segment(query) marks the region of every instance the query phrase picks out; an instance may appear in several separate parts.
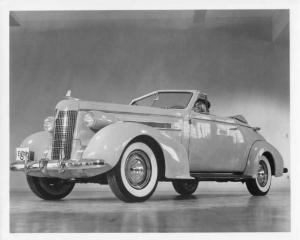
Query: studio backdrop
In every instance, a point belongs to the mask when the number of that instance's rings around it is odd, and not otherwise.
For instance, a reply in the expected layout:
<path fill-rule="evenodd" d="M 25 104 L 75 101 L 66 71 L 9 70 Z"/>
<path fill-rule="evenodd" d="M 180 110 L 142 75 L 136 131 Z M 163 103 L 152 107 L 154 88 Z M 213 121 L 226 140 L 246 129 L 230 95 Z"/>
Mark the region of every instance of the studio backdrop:
<path fill-rule="evenodd" d="M 213 10 L 204 11 L 99 11 L 77 12 L 10 12 L 10 162 L 15 160 L 15 149 L 27 135 L 43 129 L 43 120 L 48 116 L 53 114 L 56 103 L 64 97 L 68 89 L 72 89 L 72 96 L 88 100 L 121 103 L 129 103 L 131 99 L 157 89 L 199 89 L 207 93 L 211 104 L 211 113 L 226 116 L 237 114 L 243 114 L 251 125 L 261 127 L 261 133 L 282 153 L 287 168 L 290 164 L 289 145 L 289 37 L 288 10 L 229 11 Z M 22 173 L 11 173 L 10 189 L 28 189 Z"/>

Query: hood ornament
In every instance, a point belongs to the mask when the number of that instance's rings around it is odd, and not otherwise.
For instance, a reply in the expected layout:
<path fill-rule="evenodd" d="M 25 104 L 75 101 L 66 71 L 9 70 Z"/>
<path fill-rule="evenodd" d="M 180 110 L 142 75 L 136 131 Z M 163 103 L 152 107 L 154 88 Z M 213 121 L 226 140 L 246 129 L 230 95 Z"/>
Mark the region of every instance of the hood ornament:
<path fill-rule="evenodd" d="M 71 90 L 69 90 L 66 92 L 65 99 L 80 100 L 77 98 L 75 98 L 71 96 Z"/>
<path fill-rule="evenodd" d="M 68 90 L 65 96 L 67 97 L 71 97 L 71 90 Z"/>

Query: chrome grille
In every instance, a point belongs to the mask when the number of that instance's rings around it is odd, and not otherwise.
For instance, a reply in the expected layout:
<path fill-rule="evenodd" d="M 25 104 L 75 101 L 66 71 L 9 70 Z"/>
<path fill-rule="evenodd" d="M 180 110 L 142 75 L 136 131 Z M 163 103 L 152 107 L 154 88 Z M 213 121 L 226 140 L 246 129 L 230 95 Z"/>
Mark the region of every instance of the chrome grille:
<path fill-rule="evenodd" d="M 54 127 L 53 137 L 52 144 L 52 159 L 57 160 L 63 160 L 70 159 L 71 157 L 72 143 L 73 135 L 75 127 L 77 115 L 77 111 L 59 111 L 56 116 Z"/>

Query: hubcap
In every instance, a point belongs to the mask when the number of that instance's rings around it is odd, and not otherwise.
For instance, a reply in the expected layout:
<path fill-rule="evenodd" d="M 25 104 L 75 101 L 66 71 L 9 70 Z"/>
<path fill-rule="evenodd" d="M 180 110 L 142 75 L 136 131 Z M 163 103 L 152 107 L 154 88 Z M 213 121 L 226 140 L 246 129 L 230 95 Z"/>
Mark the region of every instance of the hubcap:
<path fill-rule="evenodd" d="M 266 185 L 268 182 L 268 169 L 265 163 L 266 162 L 260 161 L 258 171 L 257 178 L 258 184 L 262 187 L 266 186 Z"/>
<path fill-rule="evenodd" d="M 130 185 L 131 186 L 136 189 L 142 189 L 149 183 L 151 176 L 151 165 L 150 160 L 146 153 L 140 150 L 136 150 L 131 152 L 128 156 L 126 160 L 125 167 L 125 175 L 127 180 Z"/>

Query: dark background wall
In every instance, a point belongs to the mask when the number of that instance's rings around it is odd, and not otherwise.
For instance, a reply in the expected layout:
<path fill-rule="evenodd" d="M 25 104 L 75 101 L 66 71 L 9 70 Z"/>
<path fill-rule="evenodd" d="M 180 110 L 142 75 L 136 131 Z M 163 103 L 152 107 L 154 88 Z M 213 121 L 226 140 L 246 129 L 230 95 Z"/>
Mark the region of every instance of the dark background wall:
<path fill-rule="evenodd" d="M 158 17 L 166 13 L 157 11 L 154 19 L 142 18 L 142 13 L 131 12 L 121 18 L 113 18 L 120 13 L 113 12 L 97 21 L 81 21 L 77 19 L 77 24 L 70 24 L 64 19 L 53 21 L 46 25 L 41 25 L 46 21 L 41 14 L 13 12 L 15 19 L 34 16 L 33 20 L 10 27 L 10 161 L 14 160 L 15 147 L 29 134 L 42 130 L 43 119 L 52 113 L 57 102 L 62 99 L 68 89 L 72 89 L 72 95 L 83 99 L 107 102 L 128 103 L 133 98 L 156 89 L 200 89 L 207 93 L 212 104 L 211 113 L 222 115 L 243 114 L 252 125 L 262 127 L 261 133 L 282 153 L 286 164 L 289 168 L 289 54 L 288 27 L 281 34 L 280 38 L 273 39 L 274 28 L 265 18 L 257 17 L 243 24 L 195 24 L 195 14 L 193 24 L 181 24 L 187 19 L 174 16 L 166 21 Z M 22 189 L 26 187 L 23 174 L 13 173 L 11 177 L 11 189 Z M 105 14 L 98 11 L 97 15 Z M 41 23 L 37 28 L 36 22 Z"/>

